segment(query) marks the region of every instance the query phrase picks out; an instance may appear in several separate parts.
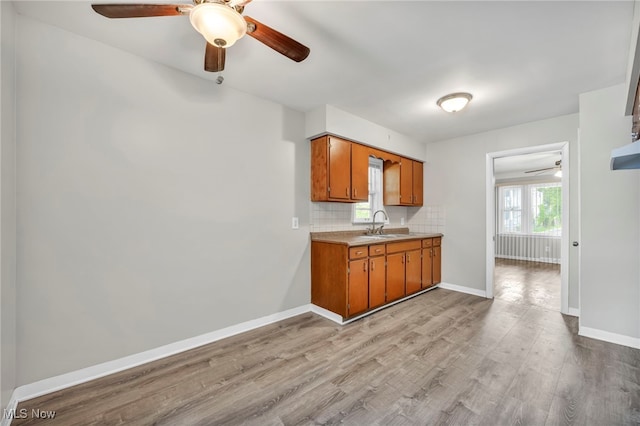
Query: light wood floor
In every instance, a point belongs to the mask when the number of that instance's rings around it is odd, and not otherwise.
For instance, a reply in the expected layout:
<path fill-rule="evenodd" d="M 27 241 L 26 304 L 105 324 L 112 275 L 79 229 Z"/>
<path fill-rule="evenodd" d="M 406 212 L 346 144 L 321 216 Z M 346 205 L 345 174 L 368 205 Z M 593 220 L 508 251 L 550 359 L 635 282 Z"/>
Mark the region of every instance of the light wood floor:
<path fill-rule="evenodd" d="M 501 300 L 492 300 L 441 289 L 437 289 L 343 327 L 310 313 L 305 314 L 172 357 L 19 404 L 19 408 L 57 411 L 56 417 L 41 424 L 52 425 L 130 424 L 135 425 L 312 425 L 319 424 L 378 425 L 474 424 L 497 425 L 517 424 L 526 425 L 600 425 L 633 424 L 640 422 L 640 351 L 577 336 L 577 319 L 537 306 Z M 12 424 L 34 424 L 30 418 Z"/>
<path fill-rule="evenodd" d="M 494 285 L 494 297 L 498 299 L 521 304 L 534 305 L 557 311 L 560 311 L 561 301 L 561 288 L 560 265 L 556 264 L 495 258 Z"/>

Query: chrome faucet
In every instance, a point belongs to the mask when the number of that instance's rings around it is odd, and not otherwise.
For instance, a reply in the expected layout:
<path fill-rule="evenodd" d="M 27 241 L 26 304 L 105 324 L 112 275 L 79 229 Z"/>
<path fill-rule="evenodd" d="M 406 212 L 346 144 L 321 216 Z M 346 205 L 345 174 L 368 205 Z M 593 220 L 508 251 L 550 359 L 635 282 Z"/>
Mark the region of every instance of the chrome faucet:
<path fill-rule="evenodd" d="M 371 234 L 382 234 L 382 232 L 384 225 L 384 220 L 381 224 L 380 226 L 376 231 L 376 221 L 375 221 L 377 213 L 382 213 L 384 216 L 385 220 L 388 220 L 388 217 L 384 211 L 385 210 L 377 210 L 373 215 L 372 223 L 371 228 L 369 231 Z"/>

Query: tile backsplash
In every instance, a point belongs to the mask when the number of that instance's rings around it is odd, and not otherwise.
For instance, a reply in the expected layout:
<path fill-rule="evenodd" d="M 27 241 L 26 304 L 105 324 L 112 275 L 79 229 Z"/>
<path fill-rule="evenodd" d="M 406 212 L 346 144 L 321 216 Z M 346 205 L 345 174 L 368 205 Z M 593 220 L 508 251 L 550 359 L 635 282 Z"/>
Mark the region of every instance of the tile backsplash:
<path fill-rule="evenodd" d="M 440 233 L 445 234 L 446 216 L 446 209 L 444 205 L 425 205 L 421 207 L 408 207 L 408 212 L 407 223 L 411 231 L 415 232 L 434 233 Z"/>
<path fill-rule="evenodd" d="M 445 221 L 446 217 L 444 205 L 426 205 L 422 207 L 411 207 L 389 206 L 385 207 L 390 223 L 386 226 L 390 228 L 407 227 L 413 232 L 438 233 L 445 233 Z M 371 225 L 353 225 L 352 220 L 352 204 L 348 203 L 316 202 L 311 202 L 310 232 L 317 232 L 363 230 Z M 405 225 L 401 224 L 401 218 L 405 218 Z"/>

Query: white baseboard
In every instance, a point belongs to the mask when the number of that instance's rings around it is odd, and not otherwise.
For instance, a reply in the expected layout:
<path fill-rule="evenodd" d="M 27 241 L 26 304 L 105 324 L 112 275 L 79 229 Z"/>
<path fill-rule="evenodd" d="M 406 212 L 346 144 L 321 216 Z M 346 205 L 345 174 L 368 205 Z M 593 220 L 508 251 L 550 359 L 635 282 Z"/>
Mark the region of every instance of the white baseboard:
<path fill-rule="evenodd" d="M 198 347 L 282 320 L 311 311 L 311 305 L 307 304 L 302 306 L 238 324 L 198 336 L 169 344 L 153 349 L 114 360 L 64 374 L 21 386 L 15 389 L 7 408 L 11 408 L 12 402 L 16 406 L 20 402 L 59 390 L 83 383 L 166 357 Z M 10 422 L 3 418 L 1 426 L 8 426 Z"/>
<path fill-rule="evenodd" d="M 567 315 L 578 317 L 580 316 L 580 310 L 576 308 L 573 308 L 569 307 L 568 310 Z"/>
<path fill-rule="evenodd" d="M 323 308 L 313 304 L 310 304 L 310 310 L 311 312 L 330 320 L 340 325 L 344 324 L 342 316 Z"/>
<path fill-rule="evenodd" d="M 486 298 L 486 291 L 484 290 L 476 289 L 443 282 L 441 282 L 438 287 L 449 290 L 465 293 Z"/>
<path fill-rule="evenodd" d="M 7 406 L 3 411 L 0 423 L 0 426 L 9 426 L 13 419 L 6 413 L 15 413 L 19 401 L 17 399 L 15 395 L 15 390 Z"/>
<path fill-rule="evenodd" d="M 580 325 L 578 335 L 595 339 L 626 346 L 633 348 L 640 349 L 640 338 L 636 338 L 629 336 L 609 332 L 597 329 L 581 326 Z"/>
<path fill-rule="evenodd" d="M 315 313 L 334 322 L 341 325 L 345 325 L 384 309 L 433 290 L 438 287 L 436 286 L 422 290 L 405 297 L 386 304 L 377 308 L 373 309 L 362 314 L 345 320 L 342 316 L 313 304 L 310 305 L 311 312 Z"/>

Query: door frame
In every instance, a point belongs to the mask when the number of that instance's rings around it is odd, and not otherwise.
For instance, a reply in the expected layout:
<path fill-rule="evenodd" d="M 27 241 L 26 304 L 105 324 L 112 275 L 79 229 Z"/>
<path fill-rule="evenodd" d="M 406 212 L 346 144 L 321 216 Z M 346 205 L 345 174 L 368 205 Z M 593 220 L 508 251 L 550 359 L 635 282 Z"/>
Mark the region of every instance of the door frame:
<path fill-rule="evenodd" d="M 569 314 L 568 296 L 569 270 L 569 203 L 570 197 L 569 180 L 570 172 L 569 149 L 569 141 L 519 148 L 489 153 L 486 154 L 486 291 L 486 298 L 493 298 L 495 259 L 496 214 L 495 193 L 494 159 L 504 157 L 552 151 L 560 151 L 562 156 L 562 176 L 561 180 L 562 194 L 562 216 L 561 257 L 561 300 L 560 313 Z"/>

